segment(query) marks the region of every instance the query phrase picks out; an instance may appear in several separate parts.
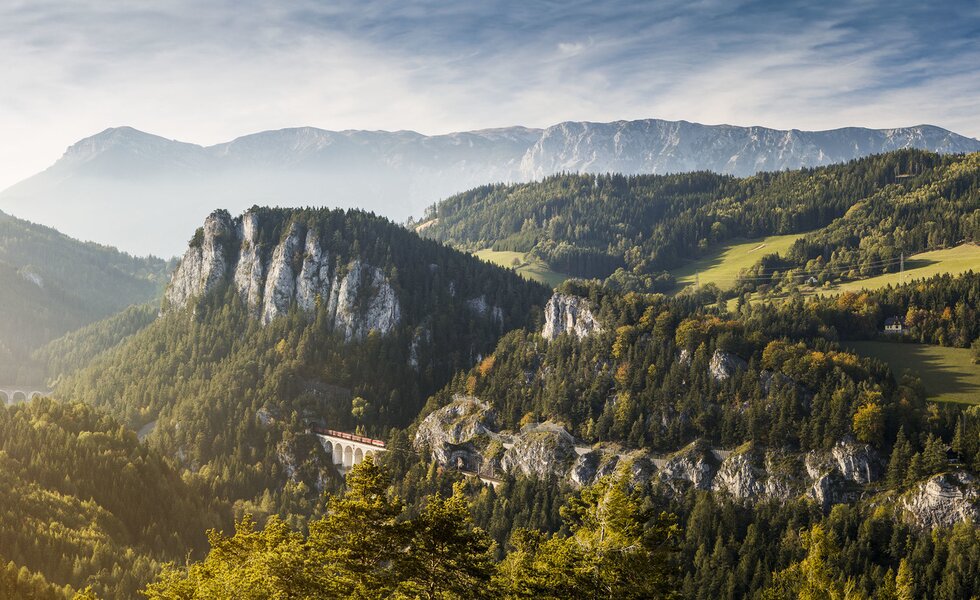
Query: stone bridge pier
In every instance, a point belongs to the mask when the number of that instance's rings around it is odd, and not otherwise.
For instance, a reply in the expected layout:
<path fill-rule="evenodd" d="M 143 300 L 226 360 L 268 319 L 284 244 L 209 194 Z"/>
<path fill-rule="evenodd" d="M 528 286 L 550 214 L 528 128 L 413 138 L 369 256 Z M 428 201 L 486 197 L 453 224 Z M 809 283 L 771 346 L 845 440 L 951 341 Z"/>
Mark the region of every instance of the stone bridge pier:
<path fill-rule="evenodd" d="M 313 432 L 316 434 L 324 448 L 331 456 L 334 464 L 344 472 L 362 461 L 368 456 L 374 456 L 387 450 L 385 442 L 367 437 L 329 429 L 313 428 Z"/>

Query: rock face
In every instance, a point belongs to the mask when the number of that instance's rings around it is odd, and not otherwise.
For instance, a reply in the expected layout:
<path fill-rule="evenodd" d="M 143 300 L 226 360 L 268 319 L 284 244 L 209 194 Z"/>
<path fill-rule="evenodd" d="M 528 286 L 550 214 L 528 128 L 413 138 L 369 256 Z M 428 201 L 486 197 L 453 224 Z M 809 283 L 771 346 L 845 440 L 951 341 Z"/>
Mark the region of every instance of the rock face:
<path fill-rule="evenodd" d="M 705 440 L 697 440 L 671 455 L 659 457 L 641 449 L 626 453 L 613 446 L 584 446 L 561 426 L 550 422 L 531 424 L 515 434 L 497 431 L 493 408 L 473 396 L 455 396 L 451 403 L 428 415 L 419 426 L 413 444 L 418 451 L 429 451 L 435 461 L 445 466 L 495 478 L 508 474 L 544 478 L 557 477 L 578 486 L 587 486 L 619 470 L 625 470 L 637 484 L 652 483 L 660 493 L 676 497 L 693 488 L 723 494 L 746 504 L 790 501 L 807 496 L 827 512 L 835 504 L 853 502 L 875 491 L 873 483 L 882 477 L 882 461 L 872 447 L 845 438 L 829 450 L 814 450 L 805 455 L 787 450 L 760 447 L 749 443 L 731 451 L 715 449 Z M 967 519 L 980 522 L 980 480 L 965 471 L 932 476 L 897 502 L 898 512 L 910 521 L 925 527 L 948 526 Z M 292 467 L 284 461 L 284 466 L 289 474 Z"/>
<path fill-rule="evenodd" d="M 180 265 L 174 274 L 166 294 L 169 308 L 182 308 L 190 299 L 204 295 L 229 278 L 239 296 L 256 317 L 267 323 L 284 314 L 295 304 L 302 312 L 313 312 L 321 302 L 325 304 L 330 319 L 347 340 L 362 338 L 372 331 L 388 334 L 401 320 L 401 309 L 395 290 L 382 271 L 357 259 L 345 262 L 325 251 L 317 230 L 293 222 L 282 240 L 269 252 L 263 252 L 259 243 L 261 223 L 255 213 L 247 212 L 239 219 L 233 219 L 226 211 L 215 211 L 206 220 L 202 232 L 186 252 Z"/>
<path fill-rule="evenodd" d="M 964 520 L 980 521 L 980 484 L 975 476 L 963 471 L 956 471 L 950 473 L 938 474 L 921 483 L 900 501 L 899 505 L 909 519 L 919 525 L 932 528 L 949 526 Z"/>
<path fill-rule="evenodd" d="M 549 340 L 553 340 L 561 334 L 567 332 L 581 339 L 593 333 L 602 331 L 602 327 L 592 313 L 587 300 L 576 296 L 555 293 L 545 306 L 545 324 L 542 331 L 542 336 Z"/>
<path fill-rule="evenodd" d="M 677 492 L 681 491 L 687 484 L 699 489 L 706 490 L 711 488 L 712 481 L 718 469 L 718 460 L 713 454 L 710 445 L 702 440 L 698 440 L 670 456 L 661 467 L 656 476 L 660 482 Z"/>
<path fill-rule="evenodd" d="M 733 452 L 723 460 L 712 484 L 712 490 L 726 493 L 739 500 L 748 501 L 762 501 L 771 500 L 786 501 L 802 492 L 799 459 L 786 453 L 770 449 L 763 450 L 750 445 L 746 448 L 741 448 Z"/>
<path fill-rule="evenodd" d="M 565 476 L 571 468 L 577 457 L 574 438 L 560 426 L 546 423 L 526 428 L 515 439 L 512 447 L 505 451 L 501 464 L 502 468 L 507 472 L 546 477 L 553 475 Z"/>
<path fill-rule="evenodd" d="M 730 353 L 719 350 L 716 350 L 712 356 L 709 366 L 709 370 L 712 377 L 717 381 L 724 381 L 747 369 L 748 363 L 742 358 Z"/>
<path fill-rule="evenodd" d="M 593 483 L 602 477 L 613 474 L 620 463 L 619 456 L 597 450 L 593 450 L 578 456 L 573 465 L 569 474 L 571 481 L 578 485 L 585 486 Z"/>
<path fill-rule="evenodd" d="M 825 510 L 834 504 L 853 502 L 860 494 L 861 486 L 875 481 L 880 477 L 882 469 L 881 459 L 870 446 L 849 440 L 842 440 L 837 443 L 830 452 L 812 451 L 807 454 L 804 461 L 806 471 L 812 483 L 807 494 L 819 503 Z"/>
<path fill-rule="evenodd" d="M 488 405 L 471 396 L 456 396 L 451 403 L 428 415 L 420 425 L 414 439 L 414 445 L 418 450 L 428 449 L 438 463 L 461 469 L 480 472 L 485 461 L 483 450 L 496 435 L 493 431 L 494 421 L 494 413 Z"/>

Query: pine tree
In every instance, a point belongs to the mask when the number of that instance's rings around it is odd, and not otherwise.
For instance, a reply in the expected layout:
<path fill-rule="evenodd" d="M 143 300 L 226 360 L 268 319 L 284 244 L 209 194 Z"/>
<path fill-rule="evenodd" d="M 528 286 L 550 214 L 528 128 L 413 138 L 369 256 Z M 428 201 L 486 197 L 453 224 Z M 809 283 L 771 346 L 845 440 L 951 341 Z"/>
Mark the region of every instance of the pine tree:
<path fill-rule="evenodd" d="M 411 535 L 406 556 L 403 561 L 404 576 L 398 585 L 398 593 L 409 597 L 430 600 L 441 598 L 492 598 L 496 596 L 490 585 L 495 566 L 493 558 L 493 541 L 483 530 L 474 527 L 462 484 L 456 484 L 452 496 L 447 498 L 437 495 L 429 499 L 418 518 L 411 523 Z"/>
<path fill-rule="evenodd" d="M 900 429 L 893 447 L 887 471 L 887 483 L 889 487 L 897 489 L 902 486 L 908 470 L 912 452 L 911 446 L 905 435 L 904 427 Z"/>
<path fill-rule="evenodd" d="M 383 598 L 390 594 L 399 579 L 398 567 L 407 541 L 408 525 L 397 521 L 403 510 L 403 502 L 388 495 L 388 478 L 385 470 L 375 464 L 373 457 L 368 456 L 348 473 L 346 479 L 347 490 L 343 496 L 331 498 L 328 502 L 328 516 L 310 524 L 309 545 L 313 555 L 311 559 L 324 566 L 324 583 L 335 596 L 351 598 Z"/>

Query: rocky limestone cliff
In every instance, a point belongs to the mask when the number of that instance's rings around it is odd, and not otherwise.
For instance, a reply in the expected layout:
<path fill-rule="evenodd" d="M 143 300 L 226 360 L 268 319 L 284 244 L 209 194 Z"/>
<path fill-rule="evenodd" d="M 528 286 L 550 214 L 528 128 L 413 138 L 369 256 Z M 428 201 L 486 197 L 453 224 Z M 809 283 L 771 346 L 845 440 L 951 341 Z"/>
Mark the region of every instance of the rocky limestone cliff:
<path fill-rule="evenodd" d="M 713 480 L 718 468 L 718 460 L 713 454 L 710 445 L 702 440 L 697 440 L 667 458 L 655 475 L 660 484 L 679 494 L 688 485 L 704 490 L 710 489 Z"/>
<path fill-rule="evenodd" d="M 249 212 L 234 220 L 226 211 L 215 211 L 206 219 L 203 229 L 186 252 L 165 294 L 169 309 L 182 308 L 191 299 L 204 295 L 229 278 L 240 298 L 264 324 L 284 314 L 295 304 L 301 311 L 312 312 L 320 302 L 325 303 L 328 316 L 347 340 L 362 338 L 373 330 L 387 335 L 401 320 L 401 309 L 395 290 L 382 271 L 357 259 L 344 261 L 324 250 L 318 232 L 295 222 L 291 223 L 285 237 L 269 252 L 263 252 L 259 241 L 261 224 L 256 213 Z"/>
<path fill-rule="evenodd" d="M 542 336 L 547 339 L 552 340 L 562 333 L 570 333 L 580 339 L 596 332 L 601 332 L 602 328 L 598 321 L 593 314 L 586 299 L 565 294 L 555 293 L 547 303 L 545 309 L 545 322 L 542 332 Z"/>
<path fill-rule="evenodd" d="M 518 473 L 528 476 L 533 475 L 543 478 L 555 475 L 565 478 L 577 458 L 574 438 L 562 427 L 549 423 L 544 423 L 526 427 L 514 439 L 513 446 L 505 451 L 501 464 L 503 470 L 512 473 Z"/>
<path fill-rule="evenodd" d="M 957 471 L 949 473 L 937 474 L 920 483 L 900 501 L 899 508 L 910 521 L 928 528 L 950 526 L 958 522 L 969 519 L 975 523 L 980 521 L 980 484 L 976 477 L 964 471 Z"/>
<path fill-rule="evenodd" d="M 626 469 L 637 483 L 651 482 L 661 493 L 671 496 L 683 494 L 691 488 L 723 494 L 743 503 L 785 502 L 807 497 L 827 512 L 835 504 L 853 502 L 876 492 L 874 484 L 882 475 L 883 463 L 873 448 L 849 439 L 841 440 L 831 450 L 815 450 L 804 454 L 747 443 L 729 452 L 712 447 L 705 440 L 697 440 L 671 455 L 661 457 L 642 449 L 626 453 L 612 445 L 585 446 L 562 427 L 551 422 L 530 424 L 515 434 L 496 431 L 493 408 L 473 396 L 455 396 L 452 402 L 429 415 L 420 425 L 413 444 L 420 451 L 427 450 L 442 465 L 500 478 L 505 474 L 561 478 L 576 486 L 586 486 L 620 469 Z M 908 493 L 896 504 L 901 515 L 924 527 L 946 526 L 965 519 L 980 521 L 980 482 L 971 474 L 960 471 L 931 477 Z"/>
<path fill-rule="evenodd" d="M 416 449 L 429 451 L 435 460 L 441 464 L 465 470 L 478 472 L 482 470 L 485 462 L 484 451 L 491 441 L 499 436 L 493 432 L 494 422 L 494 413 L 488 405 L 473 397 L 456 395 L 452 402 L 428 415 L 419 426 L 413 442 Z"/>
<path fill-rule="evenodd" d="M 829 452 L 815 450 L 806 454 L 804 461 L 805 468 L 811 484 L 806 493 L 826 509 L 835 504 L 853 502 L 861 495 L 861 487 L 879 479 L 882 471 L 882 462 L 876 451 L 866 444 L 861 444 L 851 440 L 840 440 Z"/>
<path fill-rule="evenodd" d="M 771 449 L 761 449 L 750 443 L 741 448 L 737 449 L 722 461 L 712 484 L 712 490 L 726 493 L 738 500 L 754 502 L 772 500 L 785 501 L 799 495 L 802 491 L 801 467 L 799 458 L 789 453 Z"/>
<path fill-rule="evenodd" d="M 620 456 L 616 454 L 596 449 L 589 452 L 579 455 L 572 466 L 569 475 L 570 480 L 577 485 L 583 486 L 592 484 L 602 477 L 613 474 L 621 463 Z"/>
<path fill-rule="evenodd" d="M 717 381 L 724 381 L 747 369 L 749 364 L 739 356 L 720 350 L 716 350 L 712 356 L 709 365 L 709 371 L 712 377 Z"/>

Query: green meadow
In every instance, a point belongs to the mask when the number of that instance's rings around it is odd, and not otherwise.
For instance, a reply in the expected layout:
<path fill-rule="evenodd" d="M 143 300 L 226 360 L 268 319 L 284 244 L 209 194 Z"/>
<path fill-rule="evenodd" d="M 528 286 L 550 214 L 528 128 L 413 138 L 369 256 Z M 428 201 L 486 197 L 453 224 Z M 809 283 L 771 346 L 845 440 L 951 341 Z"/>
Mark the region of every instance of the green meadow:
<path fill-rule="evenodd" d="M 718 248 L 708 256 L 693 261 L 672 271 L 678 283 L 677 291 L 695 283 L 695 278 L 699 280 L 700 285 L 715 283 L 720 289 L 725 290 L 733 288 L 737 277 L 741 271 L 754 265 L 766 254 L 786 252 L 794 242 L 805 234 L 800 233 L 752 239 L 739 239 Z"/>
<path fill-rule="evenodd" d="M 542 261 L 531 259 L 523 253 L 512 251 L 495 251 L 491 249 L 483 249 L 473 253 L 482 260 L 507 268 L 513 268 L 525 278 L 540 282 L 553 288 L 569 278 L 569 276 L 552 270 Z"/>
<path fill-rule="evenodd" d="M 847 342 L 847 347 L 859 355 L 877 358 L 888 364 L 898 378 L 906 370 L 914 372 L 920 377 L 930 399 L 941 402 L 952 402 L 980 404 L 980 366 L 972 363 L 972 353 L 969 349 L 942 347 L 932 345 L 874 341 Z"/>

